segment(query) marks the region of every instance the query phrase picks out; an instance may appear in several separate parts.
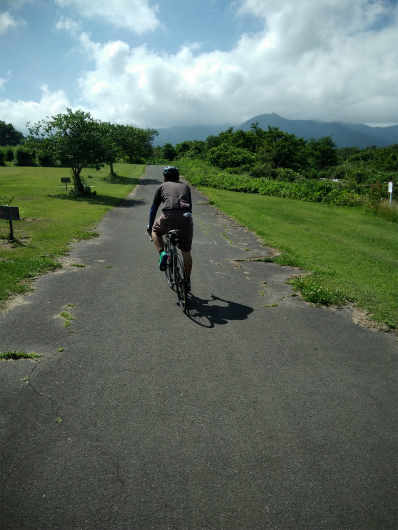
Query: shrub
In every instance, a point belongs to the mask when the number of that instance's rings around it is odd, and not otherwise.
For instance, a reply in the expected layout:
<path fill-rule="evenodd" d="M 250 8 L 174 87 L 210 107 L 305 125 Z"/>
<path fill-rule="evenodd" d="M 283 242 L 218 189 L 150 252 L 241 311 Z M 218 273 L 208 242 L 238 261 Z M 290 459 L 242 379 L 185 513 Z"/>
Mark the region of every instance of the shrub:
<path fill-rule="evenodd" d="M 6 154 L 6 161 L 8 162 L 12 162 L 14 157 L 14 147 L 9 145 L 8 145 L 4 147 Z"/>
<path fill-rule="evenodd" d="M 14 165 L 19 166 L 36 166 L 34 154 L 28 149 L 22 146 L 18 146 L 15 148 L 14 155 Z"/>
<path fill-rule="evenodd" d="M 235 168 L 243 166 L 252 165 L 256 162 L 256 156 L 246 149 L 231 146 L 226 144 L 223 144 L 218 147 L 211 148 L 207 155 L 207 160 L 215 166 L 221 169 L 231 168 Z"/>
<path fill-rule="evenodd" d="M 4 148 L 2 147 L 0 147 L 0 166 L 5 166 L 6 158 L 6 152 Z"/>

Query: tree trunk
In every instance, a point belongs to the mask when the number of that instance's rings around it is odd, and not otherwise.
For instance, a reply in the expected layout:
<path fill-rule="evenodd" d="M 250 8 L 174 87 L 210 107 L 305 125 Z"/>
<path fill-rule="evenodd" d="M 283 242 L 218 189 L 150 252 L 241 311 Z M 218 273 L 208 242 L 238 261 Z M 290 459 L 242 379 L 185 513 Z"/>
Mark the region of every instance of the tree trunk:
<path fill-rule="evenodd" d="M 77 169 L 73 169 L 73 174 L 75 190 L 75 193 L 82 194 L 85 192 L 83 183 L 81 179 L 80 174 L 81 170 Z"/>

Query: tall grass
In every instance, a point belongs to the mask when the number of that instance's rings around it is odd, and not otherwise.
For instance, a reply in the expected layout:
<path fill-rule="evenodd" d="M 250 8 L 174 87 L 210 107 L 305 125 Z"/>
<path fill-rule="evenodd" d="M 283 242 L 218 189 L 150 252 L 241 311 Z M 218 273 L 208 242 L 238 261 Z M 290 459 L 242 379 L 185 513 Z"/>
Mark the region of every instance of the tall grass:
<path fill-rule="evenodd" d="M 71 185 L 61 184 L 61 178 L 70 176 L 69 170 L 60 168 L 4 167 L 0 168 L 0 196 L 14 206 L 19 207 L 21 221 L 13 221 L 14 241 L 8 241 L 9 235 L 8 221 L 0 220 L 0 305 L 11 296 L 29 290 L 29 279 L 59 266 L 57 259 L 68 252 L 71 241 L 90 238 L 95 236 L 94 228 L 104 214 L 119 203 L 136 185 L 146 166 L 141 165 L 116 164 L 115 169 L 117 177 L 109 178 L 109 167 L 105 167 L 98 172 L 87 169 L 83 170 L 83 176 L 86 182 L 96 194 L 88 197 L 78 198 L 70 194 Z"/>
<path fill-rule="evenodd" d="M 316 303 L 342 303 L 352 300 L 359 307 L 371 313 L 373 320 L 395 329 L 398 324 L 398 274 L 397 225 L 365 211 L 361 208 L 326 205 L 295 200 L 218 190 L 211 188 L 201 188 L 204 193 L 221 209 L 258 234 L 263 240 L 265 245 L 277 248 L 282 253 L 274 260 L 280 264 L 300 267 L 312 274 L 293 281 L 296 288 L 302 291 L 305 298 Z"/>

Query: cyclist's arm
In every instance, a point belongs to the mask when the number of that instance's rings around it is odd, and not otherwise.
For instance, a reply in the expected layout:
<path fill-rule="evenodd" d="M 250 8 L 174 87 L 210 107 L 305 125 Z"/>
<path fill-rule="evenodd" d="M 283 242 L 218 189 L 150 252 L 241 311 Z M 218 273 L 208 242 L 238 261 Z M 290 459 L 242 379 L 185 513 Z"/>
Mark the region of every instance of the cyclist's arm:
<path fill-rule="evenodd" d="M 156 191 L 150 211 L 149 221 L 149 225 L 148 227 L 151 231 L 156 217 L 157 211 L 162 201 L 162 195 L 161 197 L 160 186 Z"/>
<path fill-rule="evenodd" d="M 157 211 L 159 206 L 154 203 L 153 203 L 150 210 L 149 223 L 149 229 L 151 230 L 155 220 Z"/>

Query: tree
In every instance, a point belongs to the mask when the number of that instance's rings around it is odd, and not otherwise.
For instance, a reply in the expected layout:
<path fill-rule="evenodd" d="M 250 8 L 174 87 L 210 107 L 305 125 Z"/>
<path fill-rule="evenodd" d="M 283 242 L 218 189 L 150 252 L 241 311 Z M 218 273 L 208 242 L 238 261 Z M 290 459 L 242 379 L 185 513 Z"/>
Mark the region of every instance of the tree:
<path fill-rule="evenodd" d="M 110 170 L 111 176 L 115 176 L 114 168 L 113 166 L 117 159 L 119 153 L 121 149 L 118 143 L 118 126 L 114 124 L 108 123 L 101 123 L 100 126 L 103 132 L 104 151 L 104 155 L 105 159 L 110 166 Z"/>
<path fill-rule="evenodd" d="M 142 129 L 132 125 L 117 125 L 116 138 L 118 144 L 128 157 L 131 164 L 136 160 L 149 157 L 152 153 L 153 149 L 152 144 L 154 138 L 159 132 L 150 128 Z"/>
<path fill-rule="evenodd" d="M 7 124 L 3 121 L 0 121 L 0 146 L 15 146 L 19 145 L 23 142 L 24 138 L 23 134 L 16 130 L 12 124 Z"/>
<path fill-rule="evenodd" d="M 227 144 L 223 144 L 218 147 L 215 147 L 209 150 L 207 157 L 208 161 L 220 169 L 235 168 L 243 166 L 252 165 L 256 162 L 256 156 L 246 149 L 235 147 Z"/>
<path fill-rule="evenodd" d="M 272 161 L 275 168 L 289 168 L 298 171 L 302 169 L 306 166 L 306 141 L 302 138 L 298 138 L 293 134 L 289 134 L 282 131 L 277 127 L 268 126 L 268 130 L 263 133 L 263 141 L 268 145 L 268 149 L 272 154 Z"/>
<path fill-rule="evenodd" d="M 42 149 L 52 154 L 55 159 L 59 160 L 62 165 L 71 168 L 76 192 L 80 194 L 87 193 L 81 176 L 81 172 L 84 167 L 91 167 L 99 171 L 106 161 L 107 152 L 104 137 L 104 130 L 99 121 L 93 119 L 90 114 L 79 110 L 73 112 L 69 107 L 66 113 L 47 118 L 28 128 L 30 133 L 29 142 L 38 149 Z"/>
<path fill-rule="evenodd" d="M 336 146 L 330 135 L 316 140 L 312 138 L 307 145 L 312 161 L 312 165 L 316 170 L 320 170 L 337 165 L 338 161 L 338 158 L 336 150 Z"/>
<path fill-rule="evenodd" d="M 187 140 L 176 145 L 176 152 L 179 157 L 186 156 L 192 158 L 200 157 L 205 155 L 207 148 L 206 142 L 198 140 Z"/>
<path fill-rule="evenodd" d="M 172 161 L 177 157 L 177 153 L 176 150 L 171 143 L 166 143 L 161 149 L 162 157 L 166 160 Z"/>

